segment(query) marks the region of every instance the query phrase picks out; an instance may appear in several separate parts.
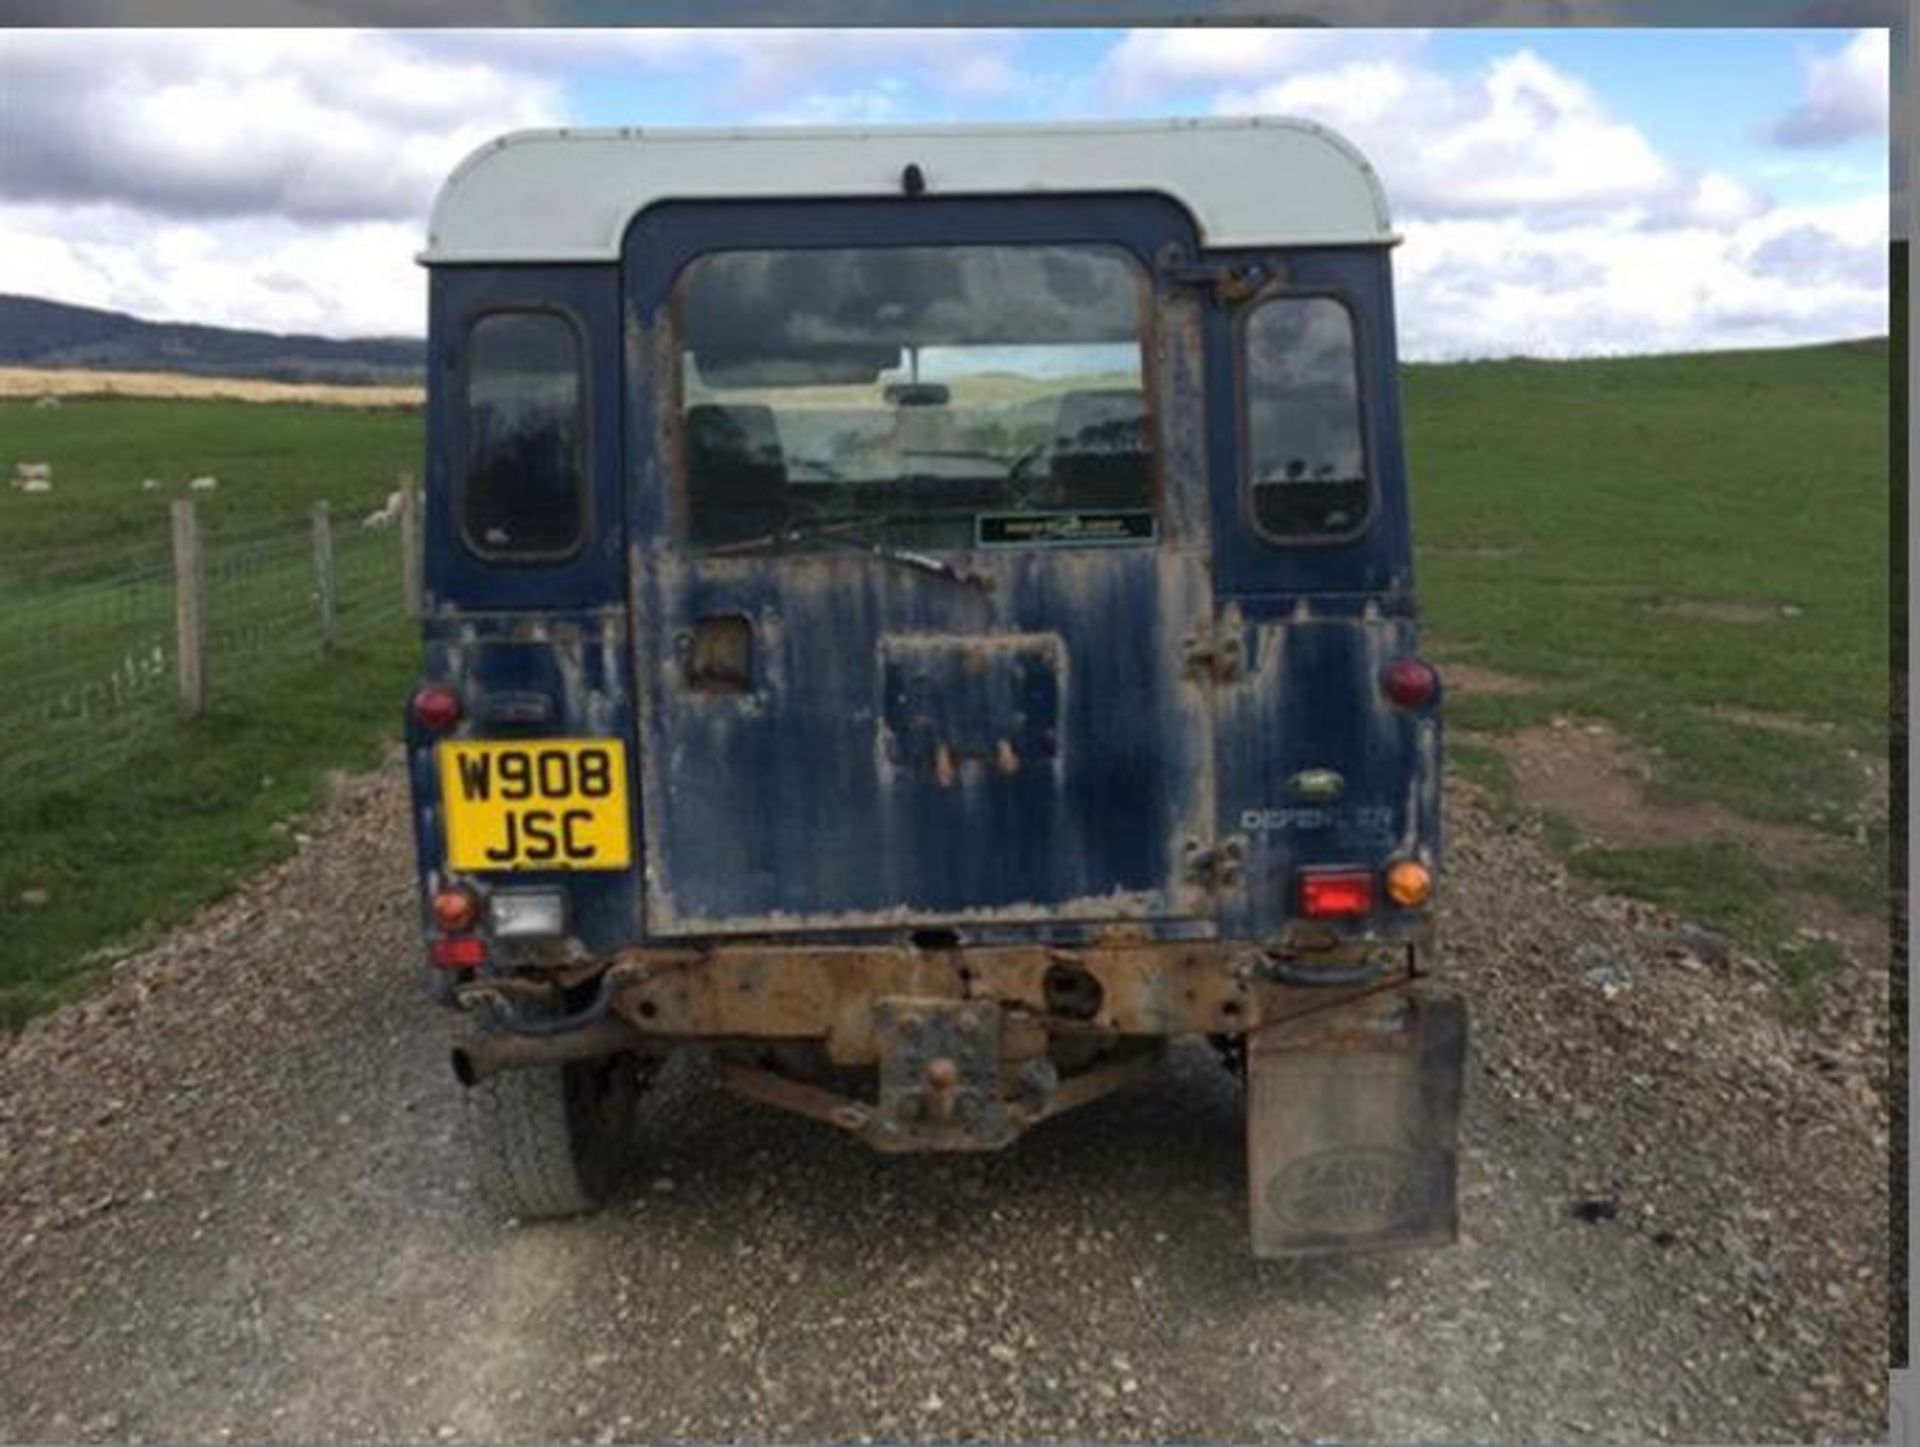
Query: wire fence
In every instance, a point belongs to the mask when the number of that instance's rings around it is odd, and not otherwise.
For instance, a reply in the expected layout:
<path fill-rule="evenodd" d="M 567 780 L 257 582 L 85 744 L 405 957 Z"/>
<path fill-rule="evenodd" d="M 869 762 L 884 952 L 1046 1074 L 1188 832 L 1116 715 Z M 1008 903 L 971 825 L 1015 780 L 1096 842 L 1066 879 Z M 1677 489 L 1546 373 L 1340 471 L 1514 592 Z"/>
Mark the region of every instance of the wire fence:
<path fill-rule="evenodd" d="M 186 728 L 207 712 L 245 712 L 283 682 L 331 657 L 405 644 L 417 605 L 417 500 L 409 486 L 397 514 L 379 521 L 333 518 L 323 504 L 310 515 L 202 531 L 190 502 L 178 503 L 171 534 L 164 525 L 149 539 L 37 552 L 14 568 L 0 558 L 0 793 L 16 802 L 121 765 L 143 749 Z"/>

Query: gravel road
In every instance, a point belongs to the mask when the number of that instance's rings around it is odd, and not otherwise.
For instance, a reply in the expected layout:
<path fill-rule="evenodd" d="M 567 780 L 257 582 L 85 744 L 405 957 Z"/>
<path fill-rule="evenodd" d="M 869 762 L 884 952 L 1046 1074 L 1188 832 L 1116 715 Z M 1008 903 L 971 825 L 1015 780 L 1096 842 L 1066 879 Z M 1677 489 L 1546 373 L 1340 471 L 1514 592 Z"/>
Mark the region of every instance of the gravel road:
<path fill-rule="evenodd" d="M 521 1227 L 489 1216 L 473 1197 L 445 1046 L 454 1023 L 419 992 L 403 783 L 395 767 L 342 783 L 296 853 L 136 960 L 93 1000 L 36 1023 L 0 1052 L 0 1439 L 21 1441 L 841 1439 L 1880 1440 L 1884 1433 L 1888 1214 L 1885 960 L 1852 964 L 1805 1010 L 1783 1012 L 1766 967 L 1654 910 L 1576 890 L 1534 840 L 1451 798 L 1444 965 L 1475 1011 L 1463 1174 L 1464 1240 L 1448 1251 L 1305 1263 L 1257 1263 L 1246 1255 L 1237 1092 L 1203 1049 L 1181 1053 L 1167 1076 L 1046 1125 L 1005 1153 L 977 1158 L 879 1157 L 815 1124 L 733 1100 L 692 1060 L 663 1076 L 642 1118 L 643 1165 L 617 1207 L 586 1221 Z"/>

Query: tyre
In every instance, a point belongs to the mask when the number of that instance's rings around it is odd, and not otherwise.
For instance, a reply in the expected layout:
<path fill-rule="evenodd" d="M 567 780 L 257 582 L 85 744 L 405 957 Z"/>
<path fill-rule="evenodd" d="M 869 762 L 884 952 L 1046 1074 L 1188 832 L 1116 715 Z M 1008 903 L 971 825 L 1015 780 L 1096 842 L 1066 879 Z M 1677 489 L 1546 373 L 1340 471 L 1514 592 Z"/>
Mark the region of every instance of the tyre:
<path fill-rule="evenodd" d="M 616 1056 L 601 1060 L 500 1070 L 464 1090 L 477 1183 L 483 1198 L 498 1210 L 518 1218 L 552 1218 L 586 1213 L 603 1204 L 630 1164 L 634 1106 L 642 1083 L 642 1063 L 629 1056 Z"/>

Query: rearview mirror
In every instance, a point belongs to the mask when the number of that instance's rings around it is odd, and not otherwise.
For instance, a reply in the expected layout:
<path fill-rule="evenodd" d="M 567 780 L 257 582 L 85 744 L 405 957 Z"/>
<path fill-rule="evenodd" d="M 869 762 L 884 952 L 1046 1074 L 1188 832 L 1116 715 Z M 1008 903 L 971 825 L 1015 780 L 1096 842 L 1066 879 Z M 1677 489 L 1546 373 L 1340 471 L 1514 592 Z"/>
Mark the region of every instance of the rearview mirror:
<path fill-rule="evenodd" d="M 884 390 L 884 400 L 890 405 L 898 407 L 918 407 L 944 405 L 950 401 L 950 390 L 945 384 L 929 383 L 889 384 Z"/>

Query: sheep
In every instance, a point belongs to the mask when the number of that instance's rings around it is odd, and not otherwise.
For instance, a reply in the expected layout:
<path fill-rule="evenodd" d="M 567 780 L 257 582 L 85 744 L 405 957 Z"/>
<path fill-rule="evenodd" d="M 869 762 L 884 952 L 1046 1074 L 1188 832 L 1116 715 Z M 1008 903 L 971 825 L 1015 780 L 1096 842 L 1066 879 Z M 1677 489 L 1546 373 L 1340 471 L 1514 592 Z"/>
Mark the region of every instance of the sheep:
<path fill-rule="evenodd" d="M 215 477 L 203 475 L 190 480 L 188 484 L 189 490 L 197 492 L 210 492 L 216 490 L 219 484 Z"/>
<path fill-rule="evenodd" d="M 16 463 L 15 476 L 17 481 L 35 480 L 51 480 L 52 471 L 50 463 L 21 461 Z"/>
<path fill-rule="evenodd" d="M 401 491 L 397 490 L 390 493 L 381 508 L 369 514 L 362 519 L 362 527 L 377 528 L 389 525 L 397 519 L 403 500 Z"/>
<path fill-rule="evenodd" d="M 149 477 L 141 480 L 140 486 L 142 491 L 150 492 L 160 489 L 161 483 L 156 479 Z"/>
<path fill-rule="evenodd" d="M 18 484 L 19 490 L 26 493 L 49 493 L 53 490 L 51 482 L 43 478 L 22 479 Z"/>

